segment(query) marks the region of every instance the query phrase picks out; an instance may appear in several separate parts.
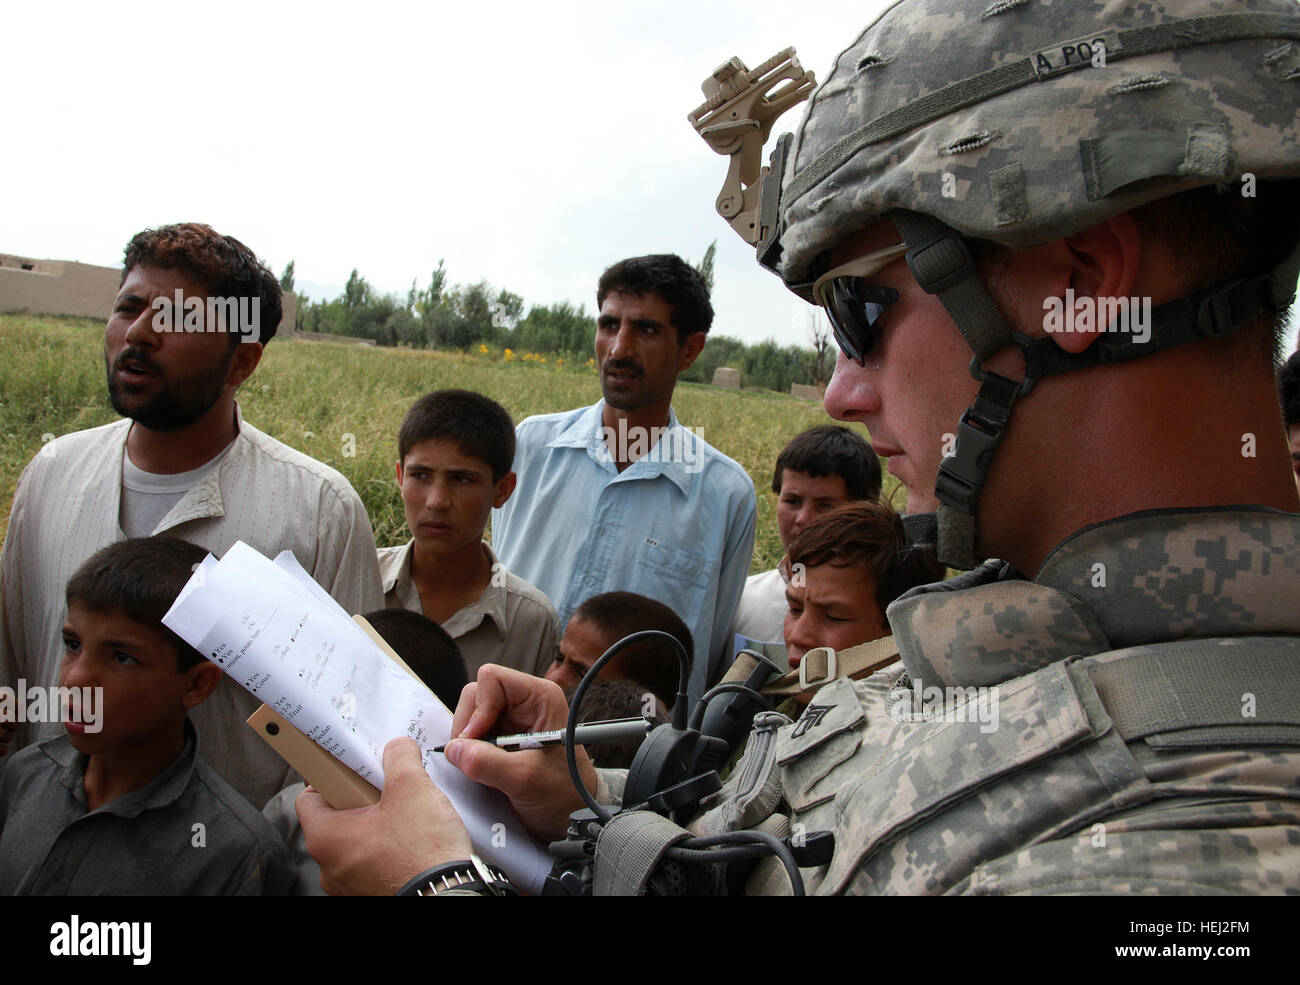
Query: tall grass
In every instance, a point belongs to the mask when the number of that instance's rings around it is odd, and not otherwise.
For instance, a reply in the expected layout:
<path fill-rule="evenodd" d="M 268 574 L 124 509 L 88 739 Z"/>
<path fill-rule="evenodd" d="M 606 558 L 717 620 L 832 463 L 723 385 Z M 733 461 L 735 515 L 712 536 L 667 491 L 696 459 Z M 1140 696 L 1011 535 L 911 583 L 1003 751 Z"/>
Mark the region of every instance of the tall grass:
<path fill-rule="evenodd" d="M 359 493 L 370 515 L 379 546 L 404 543 L 408 536 L 393 473 L 398 425 L 407 407 L 420 395 L 439 388 L 458 387 L 482 392 L 501 402 L 515 419 L 588 405 L 600 398 L 599 383 L 590 365 L 525 359 L 514 353 L 508 362 L 501 351 L 469 354 L 372 348 L 341 342 L 312 342 L 278 338 L 269 345 L 260 366 L 239 392 L 245 421 L 342 472 Z M 0 532 L 6 527 L 15 486 L 22 468 L 41 448 L 43 435 L 57 435 L 110 422 L 118 418 L 107 400 L 102 350 L 102 323 L 89 320 L 0 315 L 0 350 L 8 356 L 0 367 Z M 781 448 L 796 432 L 829 420 L 819 406 L 783 395 L 682 383 L 673 402 L 681 423 L 702 429 L 703 438 L 746 468 L 758 491 L 758 535 L 751 571 L 771 568 L 782 556 L 775 521 L 776 496 L 770 490 L 773 464 Z"/>

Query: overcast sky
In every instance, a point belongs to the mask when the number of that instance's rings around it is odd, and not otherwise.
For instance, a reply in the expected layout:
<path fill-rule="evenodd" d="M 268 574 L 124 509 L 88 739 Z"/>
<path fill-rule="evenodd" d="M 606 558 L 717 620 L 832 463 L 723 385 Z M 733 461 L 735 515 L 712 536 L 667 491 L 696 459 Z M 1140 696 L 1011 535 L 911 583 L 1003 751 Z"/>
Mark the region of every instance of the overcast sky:
<path fill-rule="evenodd" d="M 196 219 L 243 240 L 279 273 L 291 258 L 305 293 L 336 295 L 354 266 L 379 290 L 404 293 L 414 277 L 424 284 L 441 257 L 453 284 L 486 279 L 539 305 L 568 299 L 594 309 L 594 282 L 607 264 L 628 255 L 674 251 L 696 262 L 716 238 L 715 332 L 756 340 L 806 343 L 810 308 L 789 296 L 713 209 L 727 167 L 685 120 L 702 98 L 700 81 L 734 54 L 752 67 L 790 44 L 819 79 L 886 1 L 611 2 L 327 3 L 228 2 L 199 7 L 180 3 L 6 4 L 0 24 L 0 150 L 6 187 L 0 197 L 0 252 L 117 266 L 128 237 L 145 226 Z M 794 129 L 799 111 L 790 111 L 774 132 Z"/>

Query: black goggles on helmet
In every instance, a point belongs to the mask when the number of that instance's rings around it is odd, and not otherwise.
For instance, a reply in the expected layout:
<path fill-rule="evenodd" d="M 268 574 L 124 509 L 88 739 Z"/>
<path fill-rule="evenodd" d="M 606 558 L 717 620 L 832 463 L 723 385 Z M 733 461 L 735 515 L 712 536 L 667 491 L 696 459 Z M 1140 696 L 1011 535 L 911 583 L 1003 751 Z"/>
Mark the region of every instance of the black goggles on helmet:
<path fill-rule="evenodd" d="M 874 344 L 878 322 L 887 307 L 898 300 L 898 292 L 892 288 L 863 284 L 860 279 L 876 273 L 895 260 L 906 255 L 908 247 L 901 243 L 868 254 L 829 270 L 815 281 L 812 291 L 814 300 L 826 311 L 838 346 L 847 358 L 861 365 Z"/>

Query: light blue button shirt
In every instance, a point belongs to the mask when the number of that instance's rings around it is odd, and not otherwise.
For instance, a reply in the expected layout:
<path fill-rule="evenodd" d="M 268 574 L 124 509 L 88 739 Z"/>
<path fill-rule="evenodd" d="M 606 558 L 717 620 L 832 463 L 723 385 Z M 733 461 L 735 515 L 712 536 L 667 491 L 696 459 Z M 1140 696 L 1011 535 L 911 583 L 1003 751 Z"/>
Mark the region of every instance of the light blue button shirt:
<path fill-rule="evenodd" d="M 516 491 L 503 507 L 494 511 L 492 545 L 505 567 L 544 592 L 555 604 L 562 626 L 585 599 L 609 591 L 633 591 L 658 600 L 672 608 L 693 633 L 694 657 L 690 691 L 694 699 L 723 671 L 720 663 L 751 561 L 756 526 L 756 499 L 753 483 L 742 467 L 680 424 L 671 409 L 668 427 L 655 447 L 619 474 L 602 433 L 603 401 L 591 407 L 525 419 L 517 428 Z"/>

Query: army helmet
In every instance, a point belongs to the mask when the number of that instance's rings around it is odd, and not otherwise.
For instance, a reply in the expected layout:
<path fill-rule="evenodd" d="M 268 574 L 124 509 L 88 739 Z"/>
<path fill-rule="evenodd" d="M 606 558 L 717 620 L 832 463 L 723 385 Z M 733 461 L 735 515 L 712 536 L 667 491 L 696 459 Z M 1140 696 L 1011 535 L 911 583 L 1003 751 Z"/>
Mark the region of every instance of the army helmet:
<path fill-rule="evenodd" d="M 814 93 L 798 132 L 777 142 L 770 181 L 781 175 L 779 189 L 764 189 L 758 254 L 798 296 L 826 306 L 842 350 L 855 358 L 852 316 L 868 326 L 881 299 L 860 294 L 858 269 L 828 270 L 830 249 L 853 233 L 888 217 L 902 233 L 909 267 L 922 288 L 940 298 L 973 352 L 972 373 L 981 383 L 979 397 L 958 423 L 955 446 L 939 466 L 937 515 L 907 518 L 914 541 L 938 545 L 940 559 L 954 568 L 975 566 L 975 504 L 1016 399 L 1046 375 L 1135 358 L 1198 339 L 1224 336 L 1262 313 L 1291 303 L 1300 266 L 1300 238 L 1274 268 L 1214 286 L 1156 309 L 1149 339 L 1107 333 L 1081 353 L 1067 353 L 1048 338 L 1031 340 L 1012 330 L 977 276 L 966 236 L 1023 249 L 1043 245 L 1154 200 L 1211 183 L 1253 194 L 1255 181 L 1300 177 L 1300 7 L 1292 0 L 1088 0 L 900 0 L 885 11 L 837 60 L 829 77 Z M 1016 382 L 979 368 L 985 357 L 1012 344 L 1025 356 L 1026 378 Z"/>
<path fill-rule="evenodd" d="M 837 58 L 829 78 L 816 90 L 790 148 L 782 179 L 772 265 L 791 289 L 805 298 L 827 253 L 838 241 L 898 209 L 931 215 L 961 234 L 1024 249 L 1070 235 L 1150 201 L 1206 184 L 1300 176 L 1300 7 L 1294 0 L 988 0 L 898 0 Z"/>

